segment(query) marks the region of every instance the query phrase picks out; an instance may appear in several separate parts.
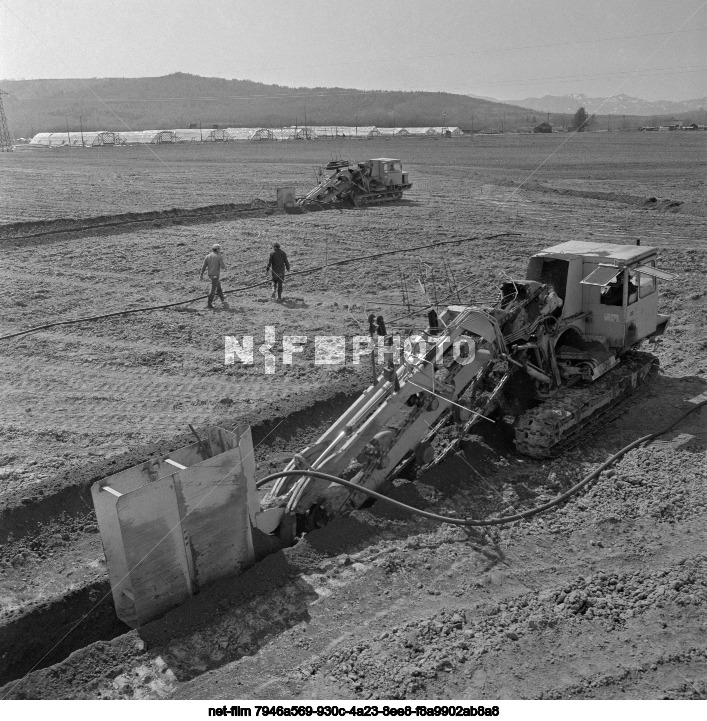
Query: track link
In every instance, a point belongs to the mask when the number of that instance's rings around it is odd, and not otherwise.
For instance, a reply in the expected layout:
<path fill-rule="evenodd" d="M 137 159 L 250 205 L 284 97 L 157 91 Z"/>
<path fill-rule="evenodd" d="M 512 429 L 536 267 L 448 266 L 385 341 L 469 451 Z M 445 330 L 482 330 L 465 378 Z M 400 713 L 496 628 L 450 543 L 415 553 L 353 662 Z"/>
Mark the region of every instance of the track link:
<path fill-rule="evenodd" d="M 646 353 L 632 352 L 624 355 L 620 364 L 594 383 L 589 385 L 562 388 L 553 397 L 523 414 L 515 424 L 515 446 L 518 451 L 535 458 L 548 458 L 554 456 L 591 429 L 608 416 L 620 403 L 631 395 L 647 378 L 656 361 L 655 357 Z"/>

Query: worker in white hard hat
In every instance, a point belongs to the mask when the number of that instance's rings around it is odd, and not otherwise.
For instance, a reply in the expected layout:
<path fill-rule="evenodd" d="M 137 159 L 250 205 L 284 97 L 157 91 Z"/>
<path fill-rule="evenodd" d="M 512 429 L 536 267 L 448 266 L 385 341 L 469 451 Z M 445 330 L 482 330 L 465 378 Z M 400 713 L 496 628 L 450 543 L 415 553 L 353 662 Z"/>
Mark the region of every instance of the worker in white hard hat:
<path fill-rule="evenodd" d="M 213 299 L 217 293 L 224 307 L 228 307 L 228 303 L 225 301 L 220 282 L 220 271 L 226 269 L 222 251 L 220 244 L 217 243 L 212 246 L 212 252 L 207 255 L 203 264 L 200 275 L 200 279 L 203 279 L 204 272 L 208 271 L 208 276 L 211 281 L 211 289 L 208 298 L 207 308 L 213 308 Z"/>

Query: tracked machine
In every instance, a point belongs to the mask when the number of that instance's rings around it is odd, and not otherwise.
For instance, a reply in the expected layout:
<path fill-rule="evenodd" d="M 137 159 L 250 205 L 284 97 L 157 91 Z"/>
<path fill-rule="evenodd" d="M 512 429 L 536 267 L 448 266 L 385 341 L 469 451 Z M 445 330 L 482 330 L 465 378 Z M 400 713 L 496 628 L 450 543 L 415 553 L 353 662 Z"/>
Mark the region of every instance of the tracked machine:
<path fill-rule="evenodd" d="M 196 443 L 95 482 L 92 491 L 117 613 L 127 623 L 136 627 L 161 615 L 219 577 L 241 572 L 262 556 L 294 542 L 297 537 L 361 506 L 369 498 L 363 489 L 380 491 L 410 464 L 423 467 L 442 461 L 480 422 L 512 425 L 517 450 L 534 458 L 547 458 L 573 438 L 582 438 L 647 378 L 656 359 L 636 347 L 661 336 L 669 319 L 657 312 L 657 279 L 671 280 L 671 275 L 656 268 L 656 248 L 567 241 L 536 254 L 530 260 L 525 279 L 504 281 L 496 303 L 488 306 L 452 305 L 438 313 L 430 309 L 427 330 L 400 343 L 387 332 L 382 317 L 369 316 L 372 384 L 316 442 L 295 455 L 283 471 L 256 484 L 251 431 L 246 425 L 230 431 L 214 427 L 195 435 Z M 383 357 L 383 373 L 377 376 L 374 352 L 379 342 Z"/>
<path fill-rule="evenodd" d="M 311 468 L 350 480 L 363 488 L 379 490 L 412 462 L 422 467 L 443 460 L 479 422 L 511 423 L 517 450 L 534 458 L 550 457 L 568 441 L 581 435 L 644 382 L 656 361 L 652 355 L 636 351 L 641 342 L 657 340 L 663 333 L 670 317 L 657 314 L 657 279 L 669 280 L 674 276 L 656 268 L 656 248 L 570 241 L 547 249 L 530 258 L 525 279 L 503 282 L 496 304 L 485 307 L 451 305 L 441 312 L 430 311 L 427 331 L 406 340 L 404 350 L 386 331 L 383 319 L 370 317 L 371 330 L 382 347 L 384 372 L 315 444 L 302 450 L 284 469 L 293 473 L 276 481 L 262 499 L 253 524 L 263 532 L 278 535 L 284 543 L 364 504 L 367 495 L 307 475 Z"/>
<path fill-rule="evenodd" d="M 378 158 L 351 165 L 349 161 L 339 160 L 329 162 L 319 173 L 320 181 L 318 185 L 303 197 L 297 200 L 296 208 L 304 209 L 308 207 L 350 203 L 357 207 L 400 200 L 404 192 L 413 186 L 408 179 L 408 173 L 403 171 L 400 159 Z M 329 176 L 325 178 L 325 171 L 329 171 Z"/>

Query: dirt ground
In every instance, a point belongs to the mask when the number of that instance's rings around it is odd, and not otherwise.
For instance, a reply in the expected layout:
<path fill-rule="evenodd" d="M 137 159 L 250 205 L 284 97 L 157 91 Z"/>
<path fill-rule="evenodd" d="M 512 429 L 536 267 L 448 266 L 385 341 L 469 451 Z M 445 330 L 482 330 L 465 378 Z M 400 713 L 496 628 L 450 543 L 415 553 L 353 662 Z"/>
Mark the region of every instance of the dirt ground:
<path fill-rule="evenodd" d="M 265 286 L 229 296 L 230 308 L 207 311 L 204 302 L 53 329 L 0 342 L 2 401 L 0 425 L 0 650 L 0 698 L 701 698 L 707 695 L 707 563 L 704 411 L 695 413 L 659 441 L 635 450 L 574 501 L 544 516 L 489 534 L 470 534 L 375 506 L 308 536 L 235 579 L 225 580 L 137 634 L 115 620 L 88 487 L 98 478 L 188 442 L 187 425 L 253 423 L 260 473 L 279 466 L 321 431 L 369 381 L 366 367 L 315 367 L 311 343 L 293 365 L 266 376 L 262 364 L 224 366 L 224 335 L 253 335 L 259 345 L 269 324 L 281 335 L 367 334 L 367 312 L 380 313 L 401 334 L 423 321 L 402 305 L 399 275 L 407 275 L 414 307 L 425 303 L 415 286 L 421 265 L 438 278 L 439 301 L 458 298 L 445 278 L 450 267 L 465 303 L 491 301 L 502 278 L 523 275 L 529 254 L 571 238 L 658 246 L 662 269 L 678 273 L 678 280 L 660 285 L 660 310 L 673 316 L 658 355 L 662 370 L 649 388 L 628 403 L 627 412 L 557 460 L 536 462 L 516 454 L 506 436 L 484 429 L 455 457 L 415 482 L 399 481 L 394 494 L 416 505 L 473 517 L 535 505 L 563 491 L 623 445 L 662 426 L 707 396 L 705 145 L 700 134 L 621 134 L 566 136 L 476 136 L 473 140 L 223 145 L 146 149 L 42 150 L 3 154 L 0 190 L 8 200 L 0 233 L 0 284 L 5 290 L 0 336 L 54 321 L 202 296 L 198 268 L 213 242 L 226 249 L 226 291 L 263 281 L 269 246 L 278 240 L 298 270 L 384 250 L 458 239 L 458 243 L 291 277 L 283 305 L 273 302 Z M 280 185 L 310 186 L 316 164 L 340 156 L 354 160 L 384 156 L 401 157 L 415 186 L 399 204 L 289 216 L 268 207 Z M 166 216 L 102 230 L 39 234 L 35 221 L 111 215 L 236 203 L 223 215 L 193 219 Z"/>

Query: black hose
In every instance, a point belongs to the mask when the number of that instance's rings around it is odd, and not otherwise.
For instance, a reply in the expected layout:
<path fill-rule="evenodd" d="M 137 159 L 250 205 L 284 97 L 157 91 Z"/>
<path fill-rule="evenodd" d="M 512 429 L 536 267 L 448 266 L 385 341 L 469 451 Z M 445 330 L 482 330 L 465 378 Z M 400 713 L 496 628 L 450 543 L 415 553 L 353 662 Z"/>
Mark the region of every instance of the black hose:
<path fill-rule="evenodd" d="M 61 326 L 137 313 L 163 309 L 191 303 L 206 299 L 208 294 L 171 303 L 112 312 L 103 314 L 55 322 L 0 336 L 0 340 L 6 340 L 41 331 L 54 327 Z M 521 234 L 508 232 L 485 237 L 473 236 L 468 238 L 444 241 L 413 247 L 381 252 L 373 254 L 346 259 L 299 271 L 293 271 L 288 275 L 306 275 L 328 268 L 371 259 L 393 254 L 413 252 L 428 248 L 483 239 L 488 240 L 511 235 L 519 235 Z M 234 289 L 224 291 L 225 295 L 241 292 L 269 284 L 270 280 L 260 282 Z"/>
<path fill-rule="evenodd" d="M 560 504 L 576 493 L 592 481 L 604 470 L 634 448 L 667 432 L 689 415 L 707 404 L 706 399 L 685 412 L 665 428 L 637 439 L 620 450 L 565 492 L 551 501 L 526 511 L 509 516 L 482 520 L 466 519 L 458 519 L 429 512 L 413 507 L 372 490 L 364 488 L 350 481 L 314 469 L 282 471 L 270 475 L 259 481 L 255 486 L 259 488 L 274 480 L 284 477 L 297 477 L 308 476 L 339 484 L 357 492 L 365 494 L 399 508 L 420 516 L 443 523 L 460 526 L 471 527 L 497 526 L 529 518 L 544 512 Z"/>

